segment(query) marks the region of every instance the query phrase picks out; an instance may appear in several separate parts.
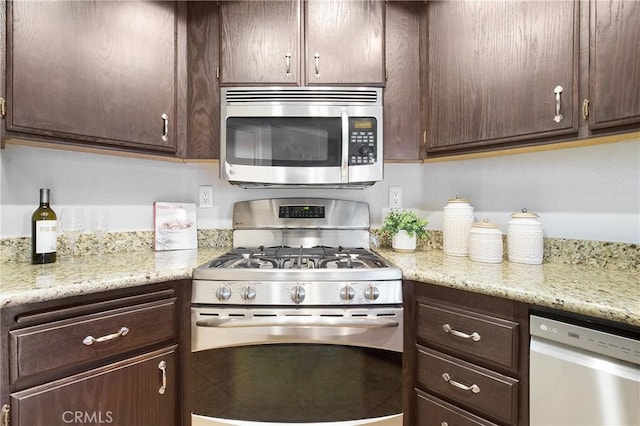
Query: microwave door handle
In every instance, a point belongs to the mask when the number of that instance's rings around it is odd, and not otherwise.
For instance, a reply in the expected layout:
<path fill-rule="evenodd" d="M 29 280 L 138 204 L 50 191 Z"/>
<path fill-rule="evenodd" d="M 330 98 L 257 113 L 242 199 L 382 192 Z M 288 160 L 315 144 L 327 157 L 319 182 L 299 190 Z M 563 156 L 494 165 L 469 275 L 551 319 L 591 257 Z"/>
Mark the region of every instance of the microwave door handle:
<path fill-rule="evenodd" d="M 342 150 L 341 173 L 341 182 L 348 182 L 349 174 L 348 164 L 349 156 L 349 117 L 346 108 L 342 113 Z"/>

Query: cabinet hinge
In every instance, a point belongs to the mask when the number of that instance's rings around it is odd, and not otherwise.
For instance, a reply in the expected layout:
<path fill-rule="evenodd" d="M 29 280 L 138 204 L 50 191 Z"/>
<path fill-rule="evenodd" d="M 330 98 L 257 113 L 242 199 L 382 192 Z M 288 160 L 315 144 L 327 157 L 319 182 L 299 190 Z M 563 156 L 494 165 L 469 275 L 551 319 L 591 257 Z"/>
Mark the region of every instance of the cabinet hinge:
<path fill-rule="evenodd" d="M 220 77 L 220 67 L 218 67 L 220 66 L 216 67 L 216 77 L 219 81 Z"/>
<path fill-rule="evenodd" d="M 2 406 L 0 414 L 0 421 L 1 421 L 0 425 L 3 426 L 9 426 L 10 424 L 10 404 L 6 404 Z"/>
<path fill-rule="evenodd" d="M 0 118 L 4 118 L 6 113 L 6 102 L 4 98 L 0 98 Z"/>
<path fill-rule="evenodd" d="M 582 115 L 584 120 L 587 121 L 589 117 L 589 101 L 588 99 L 584 99 L 582 105 Z"/>

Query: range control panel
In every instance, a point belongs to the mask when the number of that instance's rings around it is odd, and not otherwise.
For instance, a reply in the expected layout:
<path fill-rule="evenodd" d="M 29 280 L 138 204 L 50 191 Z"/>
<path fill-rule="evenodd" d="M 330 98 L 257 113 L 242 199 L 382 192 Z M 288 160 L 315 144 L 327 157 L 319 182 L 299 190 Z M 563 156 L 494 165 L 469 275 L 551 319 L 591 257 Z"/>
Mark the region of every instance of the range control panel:
<path fill-rule="evenodd" d="M 310 219 L 325 218 L 325 207 L 321 205 L 281 205 L 279 208 L 279 218 L 306 218 Z"/>
<path fill-rule="evenodd" d="M 377 160 L 377 119 L 370 117 L 349 117 L 349 165 L 360 165 L 375 164 Z"/>

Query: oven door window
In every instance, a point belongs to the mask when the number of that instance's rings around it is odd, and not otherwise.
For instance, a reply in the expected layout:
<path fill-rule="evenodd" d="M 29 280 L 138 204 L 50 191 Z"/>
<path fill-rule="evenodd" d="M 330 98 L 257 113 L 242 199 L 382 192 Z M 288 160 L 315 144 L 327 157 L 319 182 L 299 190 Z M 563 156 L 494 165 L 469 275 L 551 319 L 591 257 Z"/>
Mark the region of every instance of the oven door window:
<path fill-rule="evenodd" d="M 342 148 L 342 123 L 340 117 L 231 117 L 226 119 L 226 159 L 230 164 L 268 166 L 311 167 L 339 167 L 341 163 Z"/>
<path fill-rule="evenodd" d="M 402 354 L 383 350 L 349 346 L 314 344 L 271 344 L 206 350 L 193 353 L 193 412 L 198 415 L 223 419 L 251 421 L 295 423 L 314 422 L 331 422 L 373 418 L 398 414 L 402 412 L 401 398 Z"/>

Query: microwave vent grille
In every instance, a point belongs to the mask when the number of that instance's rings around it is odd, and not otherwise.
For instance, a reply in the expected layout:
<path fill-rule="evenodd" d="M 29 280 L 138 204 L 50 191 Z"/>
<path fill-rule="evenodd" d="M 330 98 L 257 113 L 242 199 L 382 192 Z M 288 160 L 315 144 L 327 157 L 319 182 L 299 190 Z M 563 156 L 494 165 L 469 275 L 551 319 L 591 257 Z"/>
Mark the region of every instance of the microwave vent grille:
<path fill-rule="evenodd" d="M 381 89 L 323 89 L 319 88 L 310 90 L 301 88 L 291 89 L 239 89 L 224 89 L 223 98 L 227 104 L 244 103 L 302 103 L 333 104 L 366 104 L 381 105 Z"/>

